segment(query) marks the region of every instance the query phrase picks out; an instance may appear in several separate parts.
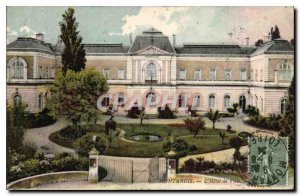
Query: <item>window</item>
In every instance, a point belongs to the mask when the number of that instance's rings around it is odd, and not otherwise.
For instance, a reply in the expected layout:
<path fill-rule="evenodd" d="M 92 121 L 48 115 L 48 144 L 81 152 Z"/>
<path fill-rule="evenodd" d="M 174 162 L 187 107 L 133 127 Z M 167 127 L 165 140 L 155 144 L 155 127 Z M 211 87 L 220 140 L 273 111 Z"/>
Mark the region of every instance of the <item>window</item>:
<path fill-rule="evenodd" d="M 12 62 L 10 66 L 11 68 L 11 78 L 16 79 L 24 79 L 24 71 L 26 64 L 25 66 L 26 61 L 21 58 L 17 57 L 18 58 L 15 58 Z"/>
<path fill-rule="evenodd" d="M 52 67 L 51 72 L 51 77 L 54 78 L 55 76 L 55 69 L 56 68 Z"/>
<path fill-rule="evenodd" d="M 157 74 L 156 65 L 153 63 L 151 63 L 147 65 L 146 72 L 146 80 L 155 81 L 157 80 Z"/>
<path fill-rule="evenodd" d="M 290 65 L 286 63 L 283 63 L 279 65 L 278 74 L 278 79 L 281 80 L 291 80 L 293 76 L 293 72 Z"/>
<path fill-rule="evenodd" d="M 258 79 L 258 70 L 255 70 L 255 81 L 259 80 Z"/>
<path fill-rule="evenodd" d="M 21 98 L 20 95 L 15 95 L 14 98 L 14 104 L 15 108 L 17 105 L 18 107 L 21 102 Z"/>
<path fill-rule="evenodd" d="M 178 107 L 184 107 L 185 105 L 185 96 L 184 95 L 180 95 L 178 99 Z"/>
<path fill-rule="evenodd" d="M 286 110 L 287 103 L 287 99 L 282 99 L 281 102 L 281 114 L 285 114 Z"/>
<path fill-rule="evenodd" d="M 225 95 L 224 98 L 224 108 L 229 108 L 230 106 L 230 96 L 229 95 Z"/>
<path fill-rule="evenodd" d="M 103 69 L 103 74 L 108 80 L 110 71 L 109 69 Z"/>
<path fill-rule="evenodd" d="M 251 69 L 250 78 L 251 81 L 254 81 L 254 74 L 253 69 Z"/>
<path fill-rule="evenodd" d="M 122 80 L 125 79 L 125 70 L 123 69 L 119 69 L 118 72 L 118 79 Z"/>
<path fill-rule="evenodd" d="M 196 95 L 194 96 L 193 105 L 195 107 L 200 107 L 200 95 Z"/>
<path fill-rule="evenodd" d="M 184 69 L 180 69 L 179 72 L 179 80 L 186 80 L 186 70 Z"/>
<path fill-rule="evenodd" d="M 260 70 L 260 81 L 263 81 L 263 70 Z"/>
<path fill-rule="evenodd" d="M 227 69 L 224 71 L 224 77 L 225 81 L 230 81 L 231 79 L 231 70 Z"/>
<path fill-rule="evenodd" d="M 47 68 L 46 66 L 45 74 L 45 78 L 50 78 L 49 72 L 50 74 L 49 70 L 48 66 Z"/>
<path fill-rule="evenodd" d="M 107 96 L 103 98 L 101 103 L 102 107 L 109 107 L 109 99 L 110 101 L 109 96 Z"/>
<path fill-rule="evenodd" d="M 41 93 L 38 98 L 38 107 L 41 111 L 43 108 L 43 97 Z"/>
<path fill-rule="evenodd" d="M 154 93 L 152 92 L 151 92 L 146 95 L 146 99 L 148 106 L 150 106 L 149 104 L 151 103 L 152 104 L 156 102 L 156 97 Z M 151 105 L 152 106 L 153 106 L 155 105 Z"/>
<path fill-rule="evenodd" d="M 246 69 L 242 69 L 240 73 L 241 82 L 242 81 L 246 81 L 247 79 L 247 70 Z"/>
<path fill-rule="evenodd" d="M 43 67 L 41 66 L 39 66 L 38 77 L 41 78 L 44 76 L 42 75 L 43 73 Z"/>
<path fill-rule="evenodd" d="M 261 112 L 263 112 L 263 98 L 261 98 Z"/>
<path fill-rule="evenodd" d="M 200 81 L 201 79 L 201 70 L 195 70 L 194 80 L 196 81 Z"/>
<path fill-rule="evenodd" d="M 216 79 L 216 70 L 215 69 L 211 69 L 209 73 L 209 76 L 211 81 L 215 81 Z"/>
<path fill-rule="evenodd" d="M 210 95 L 209 98 L 209 106 L 210 108 L 214 108 L 215 106 L 215 96 L 214 95 Z"/>
<path fill-rule="evenodd" d="M 255 107 L 259 108 L 258 107 L 258 98 L 255 94 Z"/>
<path fill-rule="evenodd" d="M 244 95 L 242 95 L 241 97 L 240 95 L 239 102 L 239 107 L 242 108 L 243 113 L 244 112 L 246 108 L 246 99 Z"/>

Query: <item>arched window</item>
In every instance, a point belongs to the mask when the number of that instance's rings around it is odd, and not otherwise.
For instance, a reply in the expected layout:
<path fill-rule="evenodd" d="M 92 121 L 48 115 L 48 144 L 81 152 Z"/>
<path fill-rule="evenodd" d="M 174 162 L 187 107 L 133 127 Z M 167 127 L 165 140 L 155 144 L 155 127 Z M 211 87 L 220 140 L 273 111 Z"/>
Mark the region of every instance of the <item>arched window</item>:
<path fill-rule="evenodd" d="M 101 103 L 102 107 L 109 107 L 109 99 L 110 101 L 109 96 L 107 96 L 103 98 Z"/>
<path fill-rule="evenodd" d="M 215 106 L 215 96 L 214 95 L 210 95 L 209 98 L 209 106 L 210 108 L 214 108 Z"/>
<path fill-rule="evenodd" d="M 43 95 L 41 94 L 39 94 L 38 101 L 38 107 L 41 111 L 43 108 Z"/>
<path fill-rule="evenodd" d="M 155 103 L 156 99 L 156 97 L 155 93 L 151 92 L 149 92 L 146 96 L 146 100 L 148 104 L 151 103 Z M 151 106 L 153 106 L 152 104 Z"/>
<path fill-rule="evenodd" d="M 51 78 L 54 78 L 55 76 L 55 68 L 53 66 L 51 69 Z"/>
<path fill-rule="evenodd" d="M 125 106 L 124 99 L 124 94 L 119 94 L 118 99 L 118 103 L 122 103 L 122 105 L 120 105 L 121 107 Z"/>
<path fill-rule="evenodd" d="M 145 75 L 146 73 L 145 82 L 148 83 L 156 83 L 157 81 L 157 74 L 156 65 L 153 63 L 149 63 L 151 64 L 148 64 L 146 68 L 146 72 Z"/>
<path fill-rule="evenodd" d="M 280 106 L 281 110 L 281 114 L 285 114 L 286 110 L 287 102 L 287 98 L 286 100 L 285 98 L 281 100 L 281 108 Z"/>
<path fill-rule="evenodd" d="M 278 79 L 281 80 L 291 80 L 293 75 L 292 68 L 292 66 L 288 64 L 286 63 L 288 62 L 283 62 L 285 63 L 280 64 L 278 68 Z"/>
<path fill-rule="evenodd" d="M 185 103 L 185 99 L 184 95 L 180 95 L 178 99 L 178 107 L 183 107 L 184 101 Z"/>
<path fill-rule="evenodd" d="M 46 66 L 45 74 L 45 78 L 50 78 L 49 72 L 49 68 L 47 67 Z"/>
<path fill-rule="evenodd" d="M 195 107 L 200 107 L 200 95 L 196 95 L 194 96 L 193 105 Z"/>
<path fill-rule="evenodd" d="M 21 103 L 21 99 L 20 95 L 15 95 L 14 98 L 14 107 L 20 106 L 18 105 Z"/>
<path fill-rule="evenodd" d="M 13 61 L 10 64 L 11 74 L 11 78 L 14 79 L 24 79 L 25 68 L 26 66 L 26 62 L 23 58 L 17 57 L 11 60 Z"/>
<path fill-rule="evenodd" d="M 239 107 L 242 108 L 243 113 L 244 112 L 246 108 L 246 99 L 244 95 L 242 95 L 241 97 L 240 95 L 239 102 Z"/>
<path fill-rule="evenodd" d="M 230 96 L 229 95 L 225 95 L 224 98 L 224 108 L 229 108 L 230 106 Z"/>
<path fill-rule="evenodd" d="M 257 107 L 259 107 L 258 104 L 258 98 L 255 94 L 255 107 L 259 108 Z"/>

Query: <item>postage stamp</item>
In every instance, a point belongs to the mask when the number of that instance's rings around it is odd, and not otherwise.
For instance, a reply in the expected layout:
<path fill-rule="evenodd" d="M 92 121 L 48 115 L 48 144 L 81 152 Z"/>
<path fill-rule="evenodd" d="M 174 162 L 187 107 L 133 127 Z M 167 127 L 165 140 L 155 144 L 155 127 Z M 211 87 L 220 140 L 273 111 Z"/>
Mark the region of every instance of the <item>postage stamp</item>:
<path fill-rule="evenodd" d="M 265 137 L 260 136 L 258 137 L 253 137 L 249 138 L 249 153 L 248 155 L 250 180 L 248 184 L 252 186 L 264 186 L 283 185 L 287 185 L 288 173 L 288 137 L 277 137 L 279 138 L 265 136 Z"/>

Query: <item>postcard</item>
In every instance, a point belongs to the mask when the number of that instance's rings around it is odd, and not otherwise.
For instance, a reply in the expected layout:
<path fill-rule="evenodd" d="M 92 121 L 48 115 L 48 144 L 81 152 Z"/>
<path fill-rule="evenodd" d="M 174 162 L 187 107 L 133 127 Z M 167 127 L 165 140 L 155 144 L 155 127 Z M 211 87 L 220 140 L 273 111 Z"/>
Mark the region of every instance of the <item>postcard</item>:
<path fill-rule="evenodd" d="M 295 190 L 295 75 L 294 7 L 103 7 L 61 7 L 7 6 L 6 45 L 6 71 L 7 190 L 14 190 L 170 190 L 216 190 L 244 191 Z"/>

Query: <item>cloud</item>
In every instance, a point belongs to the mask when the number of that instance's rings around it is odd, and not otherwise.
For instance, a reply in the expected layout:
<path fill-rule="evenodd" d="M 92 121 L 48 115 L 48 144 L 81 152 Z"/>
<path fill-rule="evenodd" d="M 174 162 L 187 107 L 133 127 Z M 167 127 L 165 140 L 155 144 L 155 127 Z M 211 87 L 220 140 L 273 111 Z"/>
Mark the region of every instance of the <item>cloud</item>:
<path fill-rule="evenodd" d="M 6 31 L 6 36 L 7 38 L 6 39 L 7 43 L 10 43 L 10 40 L 13 39 L 18 36 L 18 35 L 17 31 L 12 30 L 9 26 L 7 26 Z"/>
<path fill-rule="evenodd" d="M 25 25 L 23 26 L 21 26 L 19 30 L 21 33 L 22 34 L 27 37 L 35 37 L 35 34 L 37 34 L 37 32 L 29 27 Z"/>
<path fill-rule="evenodd" d="M 173 20 L 173 16 L 179 13 L 185 12 L 188 9 L 184 7 L 142 7 L 137 15 L 127 15 L 122 19 L 125 23 L 122 27 L 122 35 L 127 35 L 131 33 L 135 34 L 138 33 L 148 28 L 155 28 L 161 31 L 166 35 L 170 36 L 174 33 L 178 32 L 180 25 L 177 21 Z"/>
<path fill-rule="evenodd" d="M 272 26 L 278 25 L 282 37 L 289 40 L 294 37 L 294 22 L 293 7 L 142 7 L 136 15 L 127 15 L 121 19 L 124 23 L 120 33 L 107 33 L 111 36 L 127 35 L 131 33 L 134 35 L 139 34 L 144 30 L 152 27 L 161 31 L 166 35 L 170 37 L 173 33 L 177 35 L 177 43 L 181 44 L 188 42 L 236 42 L 240 44 L 245 44 L 248 36 L 250 39 L 250 43 L 253 44 L 256 40 L 264 37 L 269 31 Z"/>

